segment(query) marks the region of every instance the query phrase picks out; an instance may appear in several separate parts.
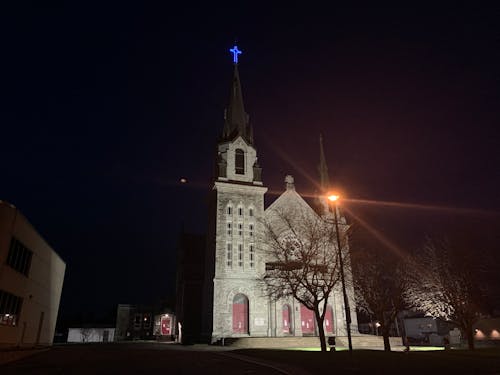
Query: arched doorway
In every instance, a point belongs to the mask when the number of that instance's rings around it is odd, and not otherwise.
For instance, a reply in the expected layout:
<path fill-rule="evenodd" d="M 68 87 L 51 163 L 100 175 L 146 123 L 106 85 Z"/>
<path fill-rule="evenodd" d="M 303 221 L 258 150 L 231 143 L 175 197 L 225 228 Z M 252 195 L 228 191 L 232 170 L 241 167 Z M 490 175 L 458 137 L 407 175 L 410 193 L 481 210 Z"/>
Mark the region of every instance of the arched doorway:
<path fill-rule="evenodd" d="M 329 305 L 328 304 L 326 311 L 324 320 L 325 330 L 327 334 L 333 334 L 334 330 L 333 311 L 332 307 Z"/>
<path fill-rule="evenodd" d="M 291 332 L 291 309 L 289 305 L 285 303 L 282 308 L 282 329 L 283 333 L 288 334 L 292 333 Z"/>
<path fill-rule="evenodd" d="M 248 333 L 248 322 L 249 310 L 248 306 L 249 304 L 248 299 L 245 295 L 241 294 L 237 294 L 234 298 L 232 308 L 233 314 L 232 312 L 233 322 L 233 333 L 246 334 Z"/>
<path fill-rule="evenodd" d="M 310 310 L 303 305 L 301 305 L 301 323 L 302 333 L 305 335 L 313 335 L 315 331 L 315 323 L 314 314 L 312 310 Z"/>

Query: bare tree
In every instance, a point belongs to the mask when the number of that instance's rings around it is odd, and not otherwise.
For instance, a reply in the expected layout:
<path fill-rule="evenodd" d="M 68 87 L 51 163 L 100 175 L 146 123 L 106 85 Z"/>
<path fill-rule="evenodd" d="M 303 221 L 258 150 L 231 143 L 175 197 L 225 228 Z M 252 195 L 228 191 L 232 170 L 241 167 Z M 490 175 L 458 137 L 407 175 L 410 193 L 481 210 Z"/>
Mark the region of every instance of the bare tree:
<path fill-rule="evenodd" d="M 410 262 L 406 273 L 407 285 L 405 296 L 408 303 L 431 316 L 447 320 L 455 324 L 462 332 L 467 339 L 469 349 L 474 349 L 474 339 L 473 326 L 481 316 L 482 292 L 477 281 L 477 271 L 472 266 L 474 262 L 469 254 L 471 249 L 467 251 L 461 251 L 460 245 L 453 245 L 447 240 L 440 241 L 428 239 L 424 246 Z"/>
<path fill-rule="evenodd" d="M 327 223 L 312 211 L 306 208 L 296 207 L 284 210 L 276 208 L 270 218 L 265 222 L 266 243 L 269 253 L 269 257 L 275 261 L 266 264 L 266 274 L 264 278 L 268 295 L 275 299 L 285 298 L 291 296 L 306 307 L 314 312 L 319 334 L 322 352 L 327 350 L 323 324 L 330 295 L 339 281 L 339 270 L 337 253 L 333 246 L 331 224 Z"/>
<path fill-rule="evenodd" d="M 93 329 L 91 328 L 86 327 L 82 327 L 81 329 L 80 327 L 80 333 L 82 340 L 83 343 L 89 342 L 88 341 L 92 333 Z"/>
<path fill-rule="evenodd" d="M 403 296 L 404 290 L 404 286 L 401 267 L 397 261 L 390 256 L 373 250 L 359 251 L 361 249 L 355 249 L 352 258 L 355 295 L 357 308 L 367 313 L 375 318 L 379 323 L 383 338 L 385 351 L 391 351 L 390 340 L 390 330 L 392 325 L 395 321 L 399 312 L 404 310 L 406 304 Z"/>

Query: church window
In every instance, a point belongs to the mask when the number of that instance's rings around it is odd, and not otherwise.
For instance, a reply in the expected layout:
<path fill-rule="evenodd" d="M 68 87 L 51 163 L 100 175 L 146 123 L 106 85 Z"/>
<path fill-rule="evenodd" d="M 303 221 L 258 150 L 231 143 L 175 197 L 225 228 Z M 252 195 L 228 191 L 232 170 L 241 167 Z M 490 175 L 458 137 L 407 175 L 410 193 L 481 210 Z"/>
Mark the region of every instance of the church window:
<path fill-rule="evenodd" d="M 235 173 L 238 174 L 245 174 L 244 161 L 244 151 L 241 149 L 236 149 L 235 152 Z"/>
<path fill-rule="evenodd" d="M 238 265 L 239 267 L 243 267 L 243 246 L 244 245 L 240 244 L 238 246 Z"/>
<path fill-rule="evenodd" d="M 238 209 L 238 214 L 239 216 L 243 216 L 243 209 L 244 208 L 240 207 Z"/>
<path fill-rule="evenodd" d="M 232 215 L 232 208 L 233 207 L 229 206 L 227 208 L 227 215 Z"/>
<path fill-rule="evenodd" d="M 252 217 L 253 217 L 253 208 L 249 208 L 249 216 Z"/>
<path fill-rule="evenodd" d="M 232 267 L 232 245 L 233 244 L 229 243 L 227 245 L 227 255 L 226 253 L 227 261 L 227 265 L 228 267 Z"/>
<path fill-rule="evenodd" d="M 241 236 L 242 236 L 243 232 L 243 225 L 244 224 L 240 223 L 238 225 L 238 235 Z"/>
<path fill-rule="evenodd" d="M 255 259 L 254 245 L 252 244 L 249 245 L 249 249 L 250 267 L 252 268 L 254 267 Z"/>
<path fill-rule="evenodd" d="M 232 235 L 232 225 L 229 221 L 227 224 L 227 235 L 230 236 Z"/>
<path fill-rule="evenodd" d="M 254 226 L 253 224 L 249 224 L 249 234 L 252 238 L 253 237 L 254 231 Z"/>

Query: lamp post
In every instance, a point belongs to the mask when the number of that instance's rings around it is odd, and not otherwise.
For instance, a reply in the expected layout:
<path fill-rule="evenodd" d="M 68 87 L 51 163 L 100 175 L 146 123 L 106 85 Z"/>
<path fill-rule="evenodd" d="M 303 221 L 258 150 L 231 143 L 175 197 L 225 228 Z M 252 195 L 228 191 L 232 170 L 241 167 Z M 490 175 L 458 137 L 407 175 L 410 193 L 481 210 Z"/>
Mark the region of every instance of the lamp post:
<path fill-rule="evenodd" d="M 342 288 L 344 303 L 346 323 L 349 350 L 352 354 L 352 342 L 350 324 L 351 326 L 351 317 L 348 298 L 346 290 L 344 270 L 344 266 L 342 254 L 338 223 L 338 216 L 337 212 L 338 206 L 337 206 L 340 196 L 336 195 L 331 195 L 327 197 L 329 201 L 334 203 L 333 209 L 334 215 L 334 220 L 336 235 L 339 261 L 341 277 Z"/>

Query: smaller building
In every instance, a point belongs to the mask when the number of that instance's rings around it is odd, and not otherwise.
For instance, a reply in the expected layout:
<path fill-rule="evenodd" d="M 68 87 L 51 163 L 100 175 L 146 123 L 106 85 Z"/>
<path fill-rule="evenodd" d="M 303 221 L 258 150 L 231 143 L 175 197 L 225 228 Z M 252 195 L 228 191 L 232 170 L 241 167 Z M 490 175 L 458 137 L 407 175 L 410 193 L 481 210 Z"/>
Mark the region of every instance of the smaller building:
<path fill-rule="evenodd" d="M 123 304 L 119 304 L 117 308 L 116 329 L 115 335 L 116 341 L 137 340 L 150 340 L 154 339 L 153 330 L 153 321 L 154 313 L 153 308 L 147 306 Z"/>
<path fill-rule="evenodd" d="M 445 336 L 449 335 L 450 329 L 450 324 L 440 319 L 426 316 L 422 317 L 408 317 L 404 319 L 404 326 L 407 337 L 410 343 L 417 344 L 443 345 Z"/>
<path fill-rule="evenodd" d="M 51 345 L 53 341 L 66 265 L 56 252 L 51 248 L 31 224 L 15 206 L 0 200 L 0 346 L 20 346 Z"/>
<path fill-rule="evenodd" d="M 83 327 L 79 328 L 69 328 L 68 332 L 68 336 L 67 343 L 94 343 L 101 342 L 105 343 L 114 341 L 115 328 L 90 328 Z"/>
<path fill-rule="evenodd" d="M 176 336 L 176 319 L 175 315 L 171 312 L 165 312 L 154 317 L 154 327 L 153 334 L 158 341 L 173 341 Z M 179 328 L 179 341 L 183 332 Z"/>

